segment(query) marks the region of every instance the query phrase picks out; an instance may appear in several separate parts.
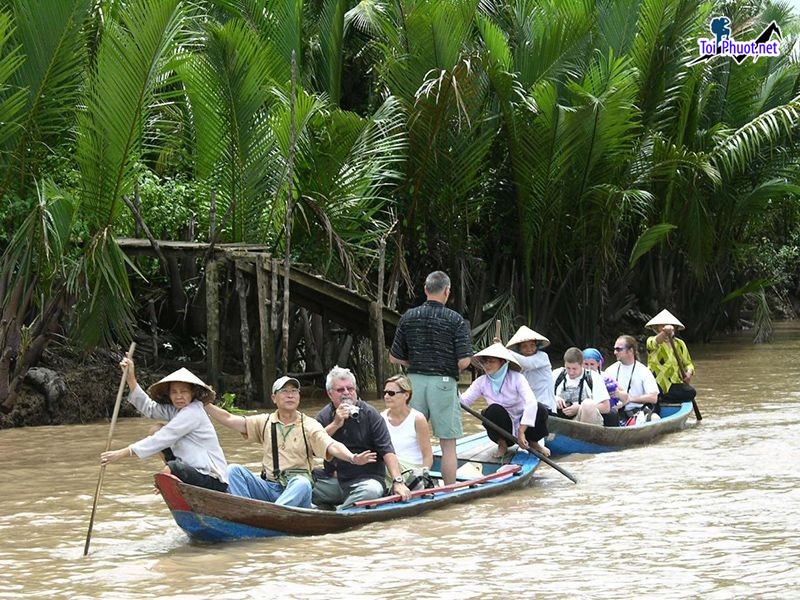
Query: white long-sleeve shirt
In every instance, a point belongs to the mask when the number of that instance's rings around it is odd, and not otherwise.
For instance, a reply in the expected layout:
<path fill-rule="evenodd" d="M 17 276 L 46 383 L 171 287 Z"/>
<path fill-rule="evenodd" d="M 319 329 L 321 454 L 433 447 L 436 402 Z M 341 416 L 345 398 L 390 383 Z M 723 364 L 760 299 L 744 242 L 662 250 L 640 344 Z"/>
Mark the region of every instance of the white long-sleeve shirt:
<path fill-rule="evenodd" d="M 555 412 L 556 408 L 553 385 L 552 369 L 549 357 L 544 351 L 540 350 L 530 356 L 524 356 L 516 352 L 512 351 L 512 353 L 521 367 L 521 373 L 525 377 L 534 393 L 536 400 L 548 407 L 550 411 Z"/>
<path fill-rule="evenodd" d="M 138 385 L 126 398 L 144 417 L 160 420 L 168 420 L 167 424 L 154 434 L 146 437 L 130 446 L 134 454 L 141 458 L 146 458 L 168 447 L 172 450 L 176 457 L 203 474 L 210 475 L 227 484 L 227 464 L 214 427 L 204 409 L 202 402 L 195 400 L 179 411 L 171 404 L 163 404 L 153 401 Z"/>

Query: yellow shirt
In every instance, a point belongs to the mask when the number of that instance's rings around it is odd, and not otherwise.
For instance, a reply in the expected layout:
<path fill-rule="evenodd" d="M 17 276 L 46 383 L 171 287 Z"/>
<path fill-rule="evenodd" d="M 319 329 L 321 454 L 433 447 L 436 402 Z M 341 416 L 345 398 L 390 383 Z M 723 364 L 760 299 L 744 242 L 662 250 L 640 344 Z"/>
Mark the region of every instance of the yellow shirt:
<path fill-rule="evenodd" d="M 313 466 L 311 462 L 311 457 L 317 457 L 324 458 L 328 447 L 334 441 L 316 420 L 298 412 L 298 420 L 293 425 L 283 425 L 278 419 L 276 411 L 270 414 L 262 414 L 245 417 L 247 431 L 245 435 L 246 439 L 263 445 L 263 452 L 262 464 L 269 480 L 274 481 L 271 432 L 271 423 L 276 423 L 277 444 L 278 450 L 278 465 L 280 470 L 298 469 L 311 470 Z"/>
<path fill-rule="evenodd" d="M 664 393 L 668 392 L 673 383 L 679 383 L 683 381 L 675 354 L 668 342 L 658 344 L 655 336 L 650 336 L 647 341 L 648 356 L 647 360 L 648 368 L 654 373 L 657 383 Z M 694 366 L 685 343 L 677 338 L 673 338 L 675 350 L 680 357 L 684 372 L 690 370 L 694 371 Z"/>

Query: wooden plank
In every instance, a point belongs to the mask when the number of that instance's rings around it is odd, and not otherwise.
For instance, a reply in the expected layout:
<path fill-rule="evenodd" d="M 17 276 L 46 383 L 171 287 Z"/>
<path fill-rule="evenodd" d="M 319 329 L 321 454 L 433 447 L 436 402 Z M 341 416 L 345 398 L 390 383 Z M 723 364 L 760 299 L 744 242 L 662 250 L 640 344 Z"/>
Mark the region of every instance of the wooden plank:
<path fill-rule="evenodd" d="M 196 242 L 176 240 L 158 240 L 159 248 L 187 252 L 193 252 L 202 253 L 210 247 L 210 244 L 205 242 Z M 154 253 L 150 240 L 144 239 L 119 237 L 114 239 L 121 248 L 127 251 L 148 251 L 148 253 Z M 214 247 L 222 251 L 227 250 L 244 250 L 252 252 L 269 252 L 269 246 L 257 244 L 229 243 L 224 244 L 216 244 Z"/>

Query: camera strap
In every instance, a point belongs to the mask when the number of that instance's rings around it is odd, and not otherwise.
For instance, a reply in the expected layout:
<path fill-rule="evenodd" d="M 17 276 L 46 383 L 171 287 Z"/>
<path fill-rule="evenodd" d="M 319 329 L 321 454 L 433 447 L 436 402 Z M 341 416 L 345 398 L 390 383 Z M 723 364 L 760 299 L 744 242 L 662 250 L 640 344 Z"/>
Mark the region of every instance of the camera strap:
<path fill-rule="evenodd" d="M 273 470 L 273 474 L 275 481 L 279 480 L 280 473 L 279 464 L 278 452 L 277 435 L 277 424 L 273 421 L 271 424 L 271 440 L 272 454 Z"/>

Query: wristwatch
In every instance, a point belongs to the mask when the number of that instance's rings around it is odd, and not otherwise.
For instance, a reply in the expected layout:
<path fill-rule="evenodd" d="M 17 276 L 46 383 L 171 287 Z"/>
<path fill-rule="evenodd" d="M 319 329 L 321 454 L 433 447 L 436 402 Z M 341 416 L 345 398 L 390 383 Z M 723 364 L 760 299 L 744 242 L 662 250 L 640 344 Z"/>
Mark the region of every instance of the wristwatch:
<path fill-rule="evenodd" d="M 401 476 L 396 476 L 398 477 L 393 478 L 393 483 L 404 483 L 405 479 Z"/>

